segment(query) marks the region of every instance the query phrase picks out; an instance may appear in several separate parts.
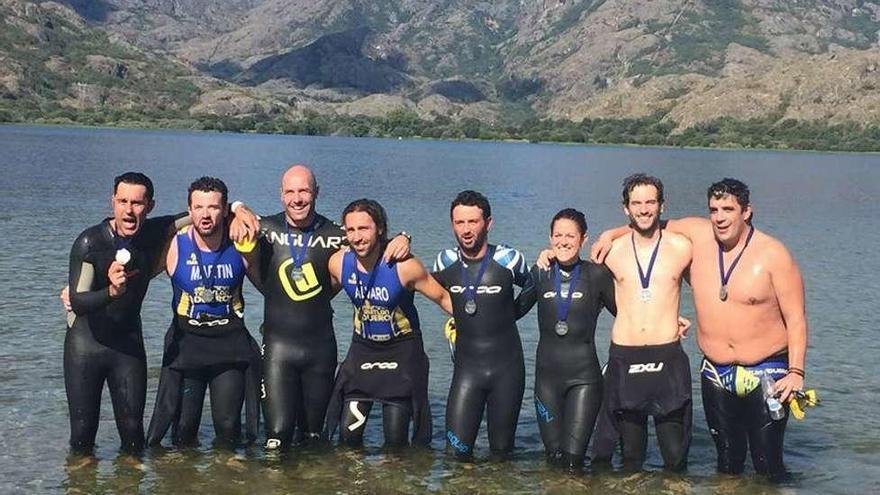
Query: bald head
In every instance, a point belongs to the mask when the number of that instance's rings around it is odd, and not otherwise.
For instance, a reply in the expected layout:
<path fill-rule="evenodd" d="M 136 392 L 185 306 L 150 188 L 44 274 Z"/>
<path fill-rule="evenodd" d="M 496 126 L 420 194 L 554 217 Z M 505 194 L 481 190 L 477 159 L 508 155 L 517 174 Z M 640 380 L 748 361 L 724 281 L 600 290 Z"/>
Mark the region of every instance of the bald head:
<path fill-rule="evenodd" d="M 296 164 L 289 167 L 282 176 L 281 187 L 281 198 L 286 211 L 288 221 L 295 226 L 303 228 L 308 227 L 314 219 L 314 207 L 318 192 L 318 187 L 313 173 L 306 165 Z"/>
<path fill-rule="evenodd" d="M 286 170 L 282 176 L 282 192 L 285 188 L 285 185 L 290 183 L 292 181 L 306 181 L 315 193 L 317 192 L 318 186 L 314 175 L 309 167 L 303 164 L 293 164 Z"/>

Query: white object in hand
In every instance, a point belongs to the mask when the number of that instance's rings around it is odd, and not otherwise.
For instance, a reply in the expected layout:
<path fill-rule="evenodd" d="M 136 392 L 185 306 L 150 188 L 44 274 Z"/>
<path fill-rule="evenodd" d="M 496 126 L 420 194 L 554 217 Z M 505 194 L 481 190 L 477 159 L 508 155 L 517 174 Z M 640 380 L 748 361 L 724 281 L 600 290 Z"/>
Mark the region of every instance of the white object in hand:
<path fill-rule="evenodd" d="M 126 265 L 131 259 L 131 254 L 129 250 L 125 248 L 121 248 L 116 251 L 115 258 L 116 262 L 122 265 Z"/>

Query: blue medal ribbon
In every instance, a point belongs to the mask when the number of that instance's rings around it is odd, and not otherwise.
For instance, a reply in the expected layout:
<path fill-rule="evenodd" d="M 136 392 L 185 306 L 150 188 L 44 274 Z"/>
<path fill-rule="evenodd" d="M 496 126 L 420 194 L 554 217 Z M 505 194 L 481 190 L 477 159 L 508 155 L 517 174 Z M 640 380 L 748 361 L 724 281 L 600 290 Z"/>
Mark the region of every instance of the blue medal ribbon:
<path fill-rule="evenodd" d="M 720 297 L 722 301 L 727 300 L 727 286 L 730 278 L 745 250 L 748 246 L 751 240 L 755 230 L 754 226 L 750 226 L 750 230 L 743 247 L 731 264 L 728 270 L 725 270 L 723 256 L 723 247 L 720 241 L 716 241 L 718 245 L 718 251 L 719 267 L 721 282 L 721 288 Z"/>
<path fill-rule="evenodd" d="M 574 269 L 570 272 L 568 294 L 564 299 L 562 296 L 562 278 L 559 263 L 554 264 L 554 279 L 556 292 L 557 322 L 566 322 L 567 318 L 573 298 L 576 284 L 579 278 L 581 267 L 581 261 L 578 259 Z"/>
<path fill-rule="evenodd" d="M 358 312 L 358 317 L 361 322 L 362 333 L 362 337 L 369 338 L 367 321 L 365 321 L 363 311 L 362 309 L 366 302 L 368 302 L 370 293 L 374 287 L 376 278 L 378 261 L 371 271 L 369 273 L 369 278 L 366 286 L 363 284 L 358 267 L 358 262 L 357 255 L 352 252 L 354 259 L 354 271 L 355 277 L 358 287 L 363 288 L 363 296 L 360 301 L 360 304 L 357 303 L 358 298 L 354 298 L 353 303 L 355 305 Z"/>
<path fill-rule="evenodd" d="M 634 232 L 631 236 L 632 245 L 635 259 L 637 266 L 642 289 L 644 290 L 648 289 L 653 269 L 659 250 L 660 243 L 662 239 L 662 229 L 661 229 L 656 243 L 650 258 L 648 266 L 647 273 L 644 272 L 639 260 L 634 238 Z"/>
<path fill-rule="evenodd" d="M 288 245 L 294 269 L 295 270 L 301 270 L 302 265 L 305 260 L 306 254 L 315 225 L 317 220 L 313 221 L 310 225 L 303 229 L 301 235 L 302 245 L 297 249 L 295 248 L 290 228 L 289 222 L 285 218 L 285 225 L 288 238 Z"/>
<path fill-rule="evenodd" d="M 481 262 L 478 274 L 475 280 L 472 282 L 469 277 L 466 266 L 464 262 L 465 259 L 459 249 L 459 257 L 461 261 L 461 276 L 464 287 L 464 291 L 466 296 L 466 300 L 476 302 L 476 290 L 480 283 L 488 266 L 488 262 L 494 256 L 495 246 L 490 246 L 487 250 Z"/>
<path fill-rule="evenodd" d="M 201 250 L 196 242 L 194 238 L 193 230 L 196 226 L 191 226 L 189 232 L 189 237 L 193 245 L 193 252 L 195 255 L 197 265 L 199 269 L 199 272 L 203 274 L 202 284 L 206 291 L 211 291 L 212 295 L 211 301 L 206 301 L 207 305 L 215 302 L 213 298 L 216 274 L 216 270 L 211 270 L 211 267 L 203 264 L 201 256 Z"/>

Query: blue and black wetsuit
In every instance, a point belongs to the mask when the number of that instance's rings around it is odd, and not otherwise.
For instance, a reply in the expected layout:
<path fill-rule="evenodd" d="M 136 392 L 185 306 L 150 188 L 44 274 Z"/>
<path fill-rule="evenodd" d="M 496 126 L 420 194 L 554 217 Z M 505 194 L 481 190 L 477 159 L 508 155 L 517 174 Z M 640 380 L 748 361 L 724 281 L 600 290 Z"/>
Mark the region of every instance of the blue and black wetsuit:
<path fill-rule="evenodd" d="M 433 276 L 451 295 L 457 331 L 454 372 L 447 403 L 446 418 L 446 431 L 447 445 L 457 456 L 471 457 L 484 409 L 486 409 L 489 446 L 493 453 L 504 455 L 512 451 L 524 389 L 525 375 L 522 346 L 516 324 L 514 285 L 524 286 L 528 278 L 526 261 L 520 252 L 509 247 L 488 245 L 485 273 L 478 285 L 472 285 L 479 277 L 482 259 L 465 261 L 460 258 L 458 249 L 448 249 L 440 252 L 435 263 Z M 470 297 L 474 297 L 475 310 L 471 315 L 467 308 Z"/>
<path fill-rule="evenodd" d="M 335 296 L 328 267 L 329 258 L 343 245 L 344 237 L 341 226 L 318 214 L 310 227 L 303 229 L 289 225 L 284 212 L 261 219 L 262 234 L 258 241 L 260 278 L 264 299 L 263 348 L 264 358 L 264 389 L 263 406 L 268 447 L 285 448 L 291 444 L 297 426 L 302 434 L 312 437 L 321 435 L 337 363 L 337 348 L 333 329 L 331 300 Z M 297 264 L 291 254 L 303 257 Z"/>
<path fill-rule="evenodd" d="M 731 474 L 743 473 L 747 450 L 750 451 L 755 471 L 777 481 L 785 478 L 786 470 L 783 461 L 783 437 L 788 418 L 788 408 L 783 408 L 785 415 L 781 420 L 773 420 L 767 407 L 760 382 L 761 376 L 768 375 L 777 381 L 788 373 L 788 356 L 784 351 L 754 365 L 721 364 L 713 363 L 704 357 L 701 367 L 702 400 L 708 426 L 714 440 L 718 454 L 717 467 L 719 472 Z"/>
<path fill-rule="evenodd" d="M 133 452 L 142 450 L 144 442 L 143 416 L 146 393 L 146 361 L 140 316 L 141 306 L 151 278 L 160 269 L 163 250 L 173 232 L 175 220 L 184 217 L 180 215 L 148 219 L 133 237 L 124 239 L 116 236 L 108 219 L 82 232 L 75 241 L 70 254 L 69 281 L 71 306 L 64 346 L 64 376 L 69 408 L 71 430 L 70 443 L 75 453 L 89 453 L 93 451 L 98 425 L 102 389 L 106 380 L 109 388 L 117 427 L 123 450 Z M 114 299 L 109 294 L 108 269 L 120 248 L 126 248 L 132 256 L 125 269 L 139 272 L 127 280 L 125 293 Z"/>
<path fill-rule="evenodd" d="M 537 301 L 540 338 L 537 349 L 534 399 L 539 427 L 549 460 L 570 468 L 581 467 L 602 401 L 602 376 L 595 344 L 595 332 L 598 317 L 603 307 L 616 315 L 613 277 L 605 266 L 579 260 L 570 266 L 554 266 L 548 271 L 533 267 L 530 273 L 530 281 L 517 299 L 518 311 L 523 316 Z M 560 296 L 557 291 L 557 271 L 562 302 L 567 301 L 571 292 L 564 335 L 557 334 L 556 328 L 560 316 L 558 312 Z"/>
<path fill-rule="evenodd" d="M 206 389 L 210 386 L 211 410 L 217 442 L 227 446 L 237 445 L 241 435 L 241 410 L 247 396 L 248 441 L 256 437 L 260 372 L 260 356 L 258 346 L 246 329 L 242 319 L 244 304 L 241 293 L 245 267 L 241 254 L 237 252 L 230 241 L 225 240 L 217 251 L 203 251 L 195 243 L 190 226 L 176 236 L 178 259 L 172 278 L 174 319 L 166 335 L 162 369 L 156 402 L 147 437 L 148 444 L 155 445 L 161 442 L 169 426 L 173 427 L 174 443 L 178 445 L 196 445 Z"/>
<path fill-rule="evenodd" d="M 343 256 L 342 271 L 342 285 L 355 307 L 353 319 L 354 331 L 351 346 L 338 374 L 332 402 L 328 410 L 328 431 L 331 436 L 342 416 L 340 434 L 343 443 L 355 446 L 362 444 L 366 421 L 373 403 L 377 401 L 383 403 L 383 427 L 386 446 L 407 445 L 410 417 L 413 421 L 412 444 L 428 445 L 431 438 L 431 418 L 427 393 L 429 365 L 423 346 L 418 313 L 413 303 L 414 292 L 401 284 L 396 263 L 386 264 L 381 259 L 369 273 L 359 271 L 355 252 L 348 252 Z"/>

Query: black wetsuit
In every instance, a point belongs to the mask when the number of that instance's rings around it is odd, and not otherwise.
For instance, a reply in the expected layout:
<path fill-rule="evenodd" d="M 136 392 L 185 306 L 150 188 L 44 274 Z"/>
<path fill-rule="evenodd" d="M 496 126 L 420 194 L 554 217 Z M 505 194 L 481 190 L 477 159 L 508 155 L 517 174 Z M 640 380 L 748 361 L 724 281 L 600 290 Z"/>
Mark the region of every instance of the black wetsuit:
<path fill-rule="evenodd" d="M 69 317 L 64 347 L 64 371 L 71 426 L 70 444 L 75 453 L 90 453 L 93 449 L 98 426 L 101 397 L 104 381 L 108 383 L 117 427 L 123 450 L 135 453 L 144 447 L 143 416 L 146 391 L 146 361 L 140 317 L 142 302 L 153 274 L 158 270 L 163 249 L 171 235 L 174 223 L 181 215 L 148 219 L 131 239 L 120 239 L 115 236 L 108 219 L 83 231 L 75 241 L 71 251 L 69 270 L 70 300 L 74 317 Z M 109 295 L 108 270 L 116 255 L 117 250 L 124 247 L 132 254 L 126 266 L 127 271 L 139 271 L 127 280 L 125 293 L 115 299 Z"/>
<path fill-rule="evenodd" d="M 294 280 L 294 264 L 288 241 L 287 217 L 283 212 L 263 219 L 259 247 L 260 282 L 265 300 L 263 331 L 264 377 L 263 406 L 268 447 L 288 447 L 298 426 L 303 434 L 312 437 L 321 435 L 328 402 L 331 395 L 337 362 L 337 347 L 332 323 L 333 313 L 331 301 L 334 296 L 328 265 L 329 258 L 342 244 L 344 239 L 341 227 L 317 213 L 311 227 L 305 230 L 290 226 L 289 231 L 294 241 L 294 255 L 303 255 L 301 280 Z M 302 242 L 309 236 L 308 248 L 302 251 Z"/>
<path fill-rule="evenodd" d="M 258 346 L 247 330 L 242 319 L 244 304 L 241 291 L 246 266 L 230 240 L 225 240 L 217 251 L 201 251 L 191 235 L 191 228 L 178 234 L 176 240 L 178 259 L 171 279 L 174 295 L 172 302 L 174 317 L 166 334 L 162 368 L 155 406 L 147 436 L 148 445 L 158 445 L 171 425 L 174 443 L 179 446 L 196 445 L 206 390 L 210 385 L 211 409 L 217 443 L 229 447 L 238 446 L 241 434 L 241 413 L 243 404 L 247 403 L 247 440 L 251 441 L 256 438 L 261 370 L 261 359 Z"/>
<path fill-rule="evenodd" d="M 540 337 L 537 349 L 535 384 L 535 404 L 540 431 L 549 460 L 574 469 L 582 465 L 602 399 L 602 377 L 595 344 L 595 334 L 597 319 L 603 307 L 616 314 L 613 278 L 607 267 L 586 261 L 578 261 L 580 268 L 571 298 L 571 305 L 566 319 L 568 332 L 559 336 L 555 329 L 559 320 L 557 287 L 555 278 L 556 266 L 547 271 L 532 267 L 529 283 L 523 290 L 517 300 L 519 314 L 525 314 L 537 301 Z M 559 267 L 562 298 L 567 298 L 572 285 L 574 265 Z"/>
<path fill-rule="evenodd" d="M 484 408 L 487 412 L 488 437 L 491 451 L 496 454 L 506 454 L 513 450 L 517 424 L 524 390 L 525 374 L 522 346 L 517 327 L 513 285 L 524 286 L 528 277 L 526 262 L 522 254 L 508 247 L 488 245 L 485 274 L 474 289 L 483 260 L 468 260 L 465 268 L 456 249 L 447 249 L 439 254 L 435 263 L 433 277 L 451 293 L 457 332 L 454 372 L 447 403 L 446 418 L 447 447 L 457 455 L 467 457 L 472 455 Z M 476 312 L 472 315 L 466 311 L 469 284 L 475 291 Z"/>
<path fill-rule="evenodd" d="M 788 353 L 781 353 L 770 357 L 754 365 L 744 366 L 733 364 L 724 365 L 713 363 L 704 357 L 701 369 L 702 400 L 708 426 L 716 446 L 718 455 L 717 468 L 720 473 L 739 474 L 743 473 L 747 450 L 750 451 L 755 471 L 776 481 L 784 480 L 787 474 L 783 461 L 783 445 L 784 433 L 789 415 L 788 408 L 783 407 L 784 415 L 782 419 L 772 420 L 759 382 L 760 376 L 767 375 L 778 381 L 788 373 Z"/>

